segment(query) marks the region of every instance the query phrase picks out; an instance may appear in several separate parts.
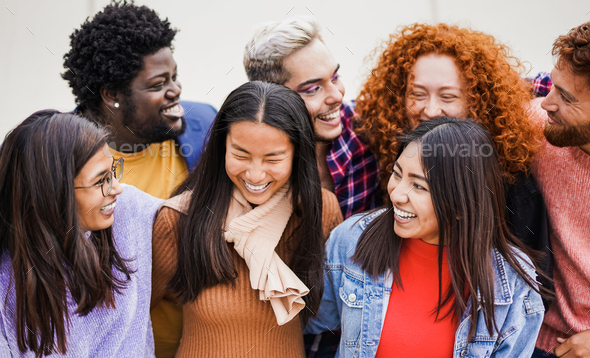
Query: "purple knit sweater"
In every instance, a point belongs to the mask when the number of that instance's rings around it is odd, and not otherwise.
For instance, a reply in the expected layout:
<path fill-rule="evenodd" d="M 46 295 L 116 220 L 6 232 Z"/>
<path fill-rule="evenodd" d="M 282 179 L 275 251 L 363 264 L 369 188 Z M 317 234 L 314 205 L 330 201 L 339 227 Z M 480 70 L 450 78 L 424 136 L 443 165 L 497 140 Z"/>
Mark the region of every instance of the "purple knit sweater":
<path fill-rule="evenodd" d="M 123 193 L 118 196 L 113 227 L 113 234 L 118 252 L 124 258 L 135 258 L 127 265 L 136 271 L 125 289 L 115 296 L 116 309 L 96 308 L 84 317 L 72 313 L 77 308 L 71 297 L 69 307 L 71 323 L 67 340 L 67 352 L 65 356 L 55 354 L 51 357 L 154 357 L 154 346 L 151 322 L 149 314 L 151 291 L 152 245 L 152 230 L 155 214 L 163 200 L 155 198 L 132 186 L 124 185 Z M 0 259 L 0 298 L 2 303 L 0 310 L 0 357 L 35 357 L 32 352 L 21 353 L 18 348 L 16 334 L 15 304 L 16 296 L 13 287 L 10 283 L 12 272 L 9 254 L 5 253 Z M 120 278 L 124 277 L 120 272 L 114 271 Z M 7 298 L 7 306 L 3 305 Z"/>

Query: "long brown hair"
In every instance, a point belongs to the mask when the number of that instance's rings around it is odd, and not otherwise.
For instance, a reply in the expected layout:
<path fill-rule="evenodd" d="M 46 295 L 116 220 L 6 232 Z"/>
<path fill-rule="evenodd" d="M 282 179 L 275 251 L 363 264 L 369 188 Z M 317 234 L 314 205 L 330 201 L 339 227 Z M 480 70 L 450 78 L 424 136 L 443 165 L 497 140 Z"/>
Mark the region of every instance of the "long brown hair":
<path fill-rule="evenodd" d="M 0 253 L 3 257 L 7 250 L 10 256 L 16 299 L 16 324 L 18 347 L 22 353 L 30 349 L 38 357 L 58 352 L 65 355 L 67 348 L 67 329 L 71 313 L 85 315 L 98 306 L 115 307 L 114 292 L 120 293 L 130 278 L 131 271 L 115 249 L 111 228 L 93 232 L 87 237 L 78 219 L 78 210 L 74 190 L 74 179 L 80 172 L 85 164 L 108 142 L 108 132 L 95 123 L 75 114 L 47 110 L 34 113 L 7 135 L 0 151 Z M 68 292 L 77 305 L 75 312 L 67 311 Z M 113 267 L 125 275 L 127 280 L 121 280 L 114 275 Z"/>
<path fill-rule="evenodd" d="M 493 149 L 493 141 L 483 127 L 469 120 L 461 120 L 445 117 L 439 117 L 419 125 L 413 132 L 399 139 L 400 146 L 395 162 L 408 144 L 415 142 L 422 148 L 434 148 L 434 155 L 421 155 L 421 163 L 429 188 L 439 229 L 438 257 L 439 273 L 439 295 L 435 318 L 451 316 L 458 319 L 467 308 L 468 297 L 472 300 L 471 311 L 472 322 L 469 333 L 470 338 L 476 333 L 478 307 L 483 310 L 486 326 L 491 336 L 493 327 L 498 330 L 494 315 L 494 256 L 491 250 L 496 250 L 510 265 L 535 291 L 539 292 L 538 285 L 522 266 L 534 267 L 524 255 L 536 257 L 509 230 L 504 219 L 504 187 L 497 155 Z M 393 274 L 394 281 L 398 286 L 402 284 L 399 267 L 402 239 L 394 232 L 394 213 L 388 212 L 379 216 L 369 224 L 362 234 L 352 259 L 374 278 L 390 269 Z M 447 254 L 451 283 L 446 292 L 442 292 L 442 273 L 443 251 Z M 441 313 L 442 308 L 450 302 L 449 311 Z M 391 209 L 393 205 L 389 199 L 386 206 Z M 460 153 L 467 147 L 469 152 Z M 437 147 L 444 152 L 436 152 Z M 444 145 L 451 153 L 445 151 Z"/>
<path fill-rule="evenodd" d="M 221 107 L 210 130 L 210 136 L 201 160 L 194 171 L 178 189 L 175 195 L 190 189 L 191 193 L 187 215 L 181 215 L 178 224 L 178 265 L 169 287 L 177 293 L 181 302 L 186 303 L 195 300 L 203 289 L 235 280 L 236 271 L 231 254 L 223 237 L 224 223 L 231 199 L 233 184 L 227 174 L 225 167 L 226 138 L 232 125 L 242 121 L 262 122 L 275 128 L 287 135 L 295 150 L 291 176 L 289 180 L 294 215 L 299 216 L 299 224 L 288 241 L 295 243 L 293 255 L 288 265 L 307 287 L 311 287 L 309 294 L 303 297 L 307 308 L 299 313 L 303 326 L 318 309 L 323 290 L 323 273 L 324 241 L 322 227 L 322 196 L 315 156 L 315 146 L 310 115 L 301 96 L 284 86 L 266 82 L 254 81 L 243 84 L 231 92 Z"/>

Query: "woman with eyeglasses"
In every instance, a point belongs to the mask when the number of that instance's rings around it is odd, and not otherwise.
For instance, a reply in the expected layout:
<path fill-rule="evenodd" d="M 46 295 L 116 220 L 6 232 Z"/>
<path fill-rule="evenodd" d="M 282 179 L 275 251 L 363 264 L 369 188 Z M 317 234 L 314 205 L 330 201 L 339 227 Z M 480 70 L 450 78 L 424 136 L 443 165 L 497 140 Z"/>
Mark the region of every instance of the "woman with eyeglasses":
<path fill-rule="evenodd" d="M 0 357 L 40 357 L 54 354 L 69 357 L 154 357 L 151 323 L 149 317 L 149 303 L 151 287 L 151 232 L 154 216 L 162 200 L 154 198 L 131 186 L 122 187 L 119 182 L 123 174 L 123 159 L 114 160 L 108 148 L 108 132 L 95 123 L 75 114 L 47 110 L 34 113 L 7 135 L 0 149 L 0 297 L 2 304 L 0 319 Z"/>

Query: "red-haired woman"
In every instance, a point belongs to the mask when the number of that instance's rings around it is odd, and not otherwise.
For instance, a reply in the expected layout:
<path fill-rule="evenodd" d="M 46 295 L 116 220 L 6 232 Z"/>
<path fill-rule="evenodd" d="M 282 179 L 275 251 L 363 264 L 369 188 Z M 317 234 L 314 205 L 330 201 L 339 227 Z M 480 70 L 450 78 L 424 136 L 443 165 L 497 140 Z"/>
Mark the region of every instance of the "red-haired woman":
<path fill-rule="evenodd" d="M 358 129 L 378 158 L 380 164 L 382 188 L 385 188 L 391 175 L 398 149 L 397 137 L 408 133 L 422 123 L 438 116 L 472 118 L 486 128 L 491 135 L 500 162 L 501 174 L 506 185 L 506 211 L 509 227 L 518 238 L 534 249 L 547 253 L 539 266 L 547 273 L 551 273 L 551 263 L 549 259 L 549 243 L 545 205 L 541 194 L 533 178 L 529 176 L 529 166 L 538 148 L 538 140 L 528 118 L 526 106 L 531 98 L 530 86 L 520 75 L 523 66 L 517 58 L 511 56 L 508 48 L 489 35 L 476 31 L 443 24 L 435 25 L 413 24 L 392 35 L 374 54 L 378 59 L 377 64 L 362 89 L 357 100 L 356 111 L 361 117 Z"/>

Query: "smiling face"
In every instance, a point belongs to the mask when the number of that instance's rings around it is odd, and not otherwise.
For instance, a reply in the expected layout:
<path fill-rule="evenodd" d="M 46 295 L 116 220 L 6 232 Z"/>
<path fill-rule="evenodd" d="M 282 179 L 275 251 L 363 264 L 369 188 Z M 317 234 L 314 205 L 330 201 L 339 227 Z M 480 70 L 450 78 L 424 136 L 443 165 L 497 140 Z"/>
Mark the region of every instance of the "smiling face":
<path fill-rule="evenodd" d="M 166 47 L 153 54 L 144 57 L 144 67 L 132 81 L 130 85 L 131 95 L 122 95 L 121 109 L 123 113 L 122 124 L 128 127 L 134 136 L 147 143 L 154 143 L 176 138 L 184 132 L 185 125 L 183 117 L 185 111 L 179 104 L 179 97 L 181 93 L 181 85 L 177 78 L 177 67 L 170 48 Z"/>
<path fill-rule="evenodd" d="M 108 196 L 104 197 L 100 186 L 93 186 L 100 182 L 105 173 L 111 170 L 114 163 L 107 144 L 100 150 L 86 163 L 74 180 L 74 187 L 89 187 L 76 189 L 75 194 L 77 205 L 78 217 L 82 226 L 85 231 L 93 231 L 105 229 L 113 225 L 116 196 L 121 193 L 123 189 L 117 180 L 113 178 L 112 189 Z"/>
<path fill-rule="evenodd" d="M 549 118 L 545 125 L 544 133 L 547 140 L 551 144 L 559 147 L 574 146 L 578 146 L 590 154 L 590 80 L 575 75 L 569 66 L 561 61 L 559 61 L 551 74 L 553 85 L 550 92 L 541 104 L 541 107 L 546 110 Z"/>
<path fill-rule="evenodd" d="M 393 172 L 388 184 L 388 192 L 394 207 L 395 222 L 394 227 L 395 233 L 402 238 L 411 238 L 420 239 L 425 242 L 431 244 L 438 244 L 439 236 L 438 223 L 436 217 L 430 192 L 420 161 L 420 155 L 416 153 L 417 149 L 416 143 L 410 143 L 405 149 L 398 159 L 394 166 Z"/>
<path fill-rule="evenodd" d="M 339 78 L 338 72 L 339 66 L 323 42 L 317 39 L 306 46 L 285 58 L 283 65 L 291 77 L 284 85 L 300 94 L 307 106 L 312 118 L 316 141 L 330 142 L 339 136 L 342 131 L 340 116 L 340 110 L 345 90 L 343 85 Z"/>
<path fill-rule="evenodd" d="M 464 86 L 458 69 L 452 57 L 445 55 L 441 55 L 430 53 L 419 57 L 412 68 L 414 79 L 411 86 L 409 86 L 405 95 L 406 99 L 406 115 L 412 122 L 415 128 L 422 122 L 432 119 L 439 116 L 460 117 L 460 114 L 466 110 L 466 100 L 462 91 Z"/>
<path fill-rule="evenodd" d="M 254 205 L 259 205 L 264 203 L 268 200 L 289 180 L 291 175 L 294 155 L 294 147 L 285 133 L 267 124 L 248 121 L 241 121 L 232 125 L 226 139 L 226 154 L 225 159 L 226 173 L 248 202 Z"/>

